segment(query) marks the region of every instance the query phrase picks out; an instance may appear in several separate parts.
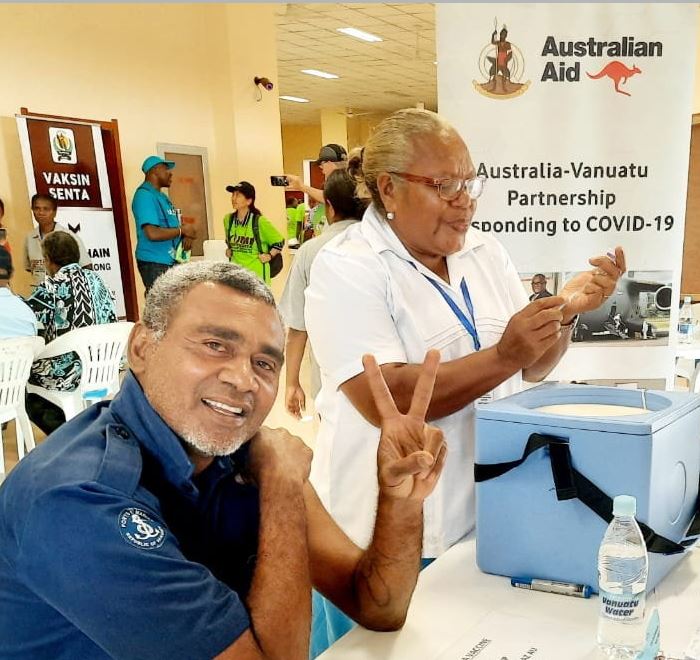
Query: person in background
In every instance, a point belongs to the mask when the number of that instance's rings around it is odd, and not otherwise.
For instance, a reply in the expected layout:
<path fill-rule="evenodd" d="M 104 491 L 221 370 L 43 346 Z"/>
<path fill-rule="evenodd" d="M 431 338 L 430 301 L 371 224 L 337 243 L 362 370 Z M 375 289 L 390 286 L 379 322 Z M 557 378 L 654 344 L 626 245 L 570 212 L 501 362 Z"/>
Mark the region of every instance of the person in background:
<path fill-rule="evenodd" d="M 11 247 L 9 241 L 7 237 L 7 230 L 3 223 L 3 219 L 5 214 L 5 207 L 4 203 L 2 199 L 0 199 L 0 246 L 6 250 L 11 253 Z"/>
<path fill-rule="evenodd" d="M 440 116 L 427 110 L 407 109 L 393 113 L 376 127 L 364 148 L 360 178 L 373 199 L 362 220 L 322 249 L 314 261 L 306 294 L 305 322 L 311 344 L 320 367 L 322 388 L 316 401 L 321 420 L 314 450 L 311 479 L 327 509 L 352 540 L 362 546 L 369 541 L 375 512 L 373 499 L 377 486 L 372 464 L 378 438 L 376 410 L 364 392 L 367 385 L 361 366 L 362 355 L 372 350 L 400 410 L 407 410 L 422 357 L 429 348 L 441 351 L 441 362 L 427 417 L 443 430 L 450 451 L 442 479 L 425 505 L 424 560 L 438 557 L 474 527 L 474 402 L 480 398 L 499 398 L 521 390 L 522 380 L 539 381 L 549 373 L 567 349 L 577 314 L 599 307 L 613 291 L 626 266 L 622 248 L 616 248 L 614 261 L 605 255 L 589 260 L 594 269 L 573 277 L 558 295 L 529 303 L 518 273 L 502 245 L 493 236 L 469 226 L 485 181 L 478 176 L 466 145 L 455 129 Z M 332 635 L 342 634 L 349 628 L 339 622 Z"/>
<path fill-rule="evenodd" d="M 363 550 L 350 542 L 325 511 L 308 480 L 311 450 L 285 430 L 262 427 L 276 397 L 283 361 L 284 329 L 271 292 L 255 275 L 233 264 L 201 261 L 177 266 L 158 279 L 148 296 L 142 318 L 131 332 L 128 351 L 131 370 L 114 400 L 95 404 L 50 436 L 15 467 L 0 488 L 0 634 L 3 658 L 88 659 L 122 658 L 308 660 L 312 584 L 366 628 L 387 631 L 402 627 L 418 575 L 422 522 L 422 503 L 437 483 L 446 456 L 442 435 L 423 420 L 437 368 L 437 353 L 427 354 L 408 416 L 398 413 L 371 355 L 364 362 L 381 419 L 382 433 L 375 465 L 379 480 L 374 540 Z"/>
<path fill-rule="evenodd" d="M 92 269 L 91 260 L 83 243 L 77 234 L 55 220 L 58 208 L 58 202 L 53 196 L 46 194 L 34 194 L 31 199 L 31 207 L 34 218 L 38 226 L 25 238 L 25 269 L 32 274 L 32 286 L 36 287 L 43 282 L 46 275 L 43 247 L 43 239 L 49 233 L 57 231 L 68 233 L 73 236 L 78 246 L 79 252 L 79 258 L 77 262 L 82 268 Z"/>
<path fill-rule="evenodd" d="M 538 273 L 533 276 L 531 282 L 531 287 L 533 292 L 529 297 L 529 302 L 544 298 L 551 297 L 553 294 L 547 290 L 547 279 L 544 274 Z"/>
<path fill-rule="evenodd" d="M 305 298 L 304 293 L 309 283 L 312 263 L 322 247 L 361 219 L 367 203 L 358 198 L 355 191 L 355 181 L 347 168 L 332 172 L 326 180 L 324 188 L 325 205 L 329 226 L 323 234 L 304 243 L 298 251 L 291 268 L 279 306 L 283 318 L 288 329 L 286 345 L 286 384 L 285 405 L 289 413 L 300 419 L 306 405 L 306 395 L 299 381 L 300 370 L 307 339 L 307 335 L 304 317 Z M 314 399 L 320 389 L 320 373 L 312 349 L 310 353 L 311 371 L 311 384 L 310 395 Z"/>
<path fill-rule="evenodd" d="M 234 211 L 226 215 L 223 220 L 226 241 L 228 248 L 226 253 L 232 263 L 237 263 L 260 277 L 266 284 L 270 283 L 270 270 L 268 265 L 272 258 L 281 252 L 284 245 L 284 238 L 269 220 L 263 216 L 255 204 L 256 192 L 254 186 L 245 180 L 237 184 L 227 186 L 226 190 L 231 193 L 231 201 Z M 254 221 L 257 222 L 261 250 L 258 249 L 253 229 Z"/>
<path fill-rule="evenodd" d="M 326 179 L 334 170 L 347 167 L 348 159 L 347 151 L 342 145 L 331 143 L 324 146 L 320 149 L 318 159 L 313 163 L 320 167 Z M 322 204 L 324 200 L 323 190 L 305 185 L 299 176 L 287 174 L 286 176 L 289 182 L 289 188 L 293 190 L 299 190 L 305 193 L 312 199 Z"/>
<path fill-rule="evenodd" d="M 5 247 L 0 246 L 0 339 L 24 336 L 33 336 L 37 334 L 37 321 L 32 309 L 18 296 L 11 291 L 10 282 L 13 272 L 12 256 Z"/>
<path fill-rule="evenodd" d="M 291 195 L 285 195 L 287 223 L 287 244 L 290 249 L 296 249 L 300 246 L 299 234 L 301 227 L 299 223 L 301 218 L 302 224 L 306 204 L 300 203 L 299 199 Z"/>
<path fill-rule="evenodd" d="M 182 226 L 177 211 L 168 196 L 163 193 L 161 189 L 170 187 L 172 180 L 172 170 L 175 166 L 175 162 L 153 155 L 145 159 L 141 168 L 144 175 L 144 182 L 136 189 L 132 202 L 132 212 L 136 221 L 137 241 L 135 253 L 138 269 L 147 294 L 157 277 L 176 264 L 176 254 L 181 244 L 184 251 L 190 250 L 192 241 L 196 236 L 195 230 L 189 226 Z"/>
<path fill-rule="evenodd" d="M 111 293 L 97 273 L 79 267 L 79 248 L 73 235 L 59 231 L 46 234 L 42 245 L 45 257 L 47 276 L 46 280 L 38 286 L 27 300 L 37 319 L 43 326 L 41 333 L 47 343 L 75 328 L 117 322 L 115 303 Z M 78 387 L 82 372 L 79 355 L 72 351 L 55 357 L 37 360 L 33 363 L 29 382 L 45 388 L 63 391 L 73 391 Z M 27 411 L 30 419 L 47 434 L 66 421 L 61 409 L 34 393 L 27 396 Z"/>

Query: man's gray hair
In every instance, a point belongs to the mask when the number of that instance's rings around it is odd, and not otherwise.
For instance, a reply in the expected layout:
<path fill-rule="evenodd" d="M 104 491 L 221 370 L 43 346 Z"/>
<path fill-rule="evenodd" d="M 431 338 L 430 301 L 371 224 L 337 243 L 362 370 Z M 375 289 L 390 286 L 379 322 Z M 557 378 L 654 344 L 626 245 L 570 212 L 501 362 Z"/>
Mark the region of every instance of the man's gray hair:
<path fill-rule="evenodd" d="M 198 284 L 210 282 L 227 286 L 243 294 L 261 301 L 277 309 L 273 294 L 266 284 L 251 272 L 237 265 L 226 262 L 197 261 L 175 266 L 159 276 L 147 295 L 142 321 L 155 335 L 157 339 L 163 338 L 173 314 L 187 293 Z"/>

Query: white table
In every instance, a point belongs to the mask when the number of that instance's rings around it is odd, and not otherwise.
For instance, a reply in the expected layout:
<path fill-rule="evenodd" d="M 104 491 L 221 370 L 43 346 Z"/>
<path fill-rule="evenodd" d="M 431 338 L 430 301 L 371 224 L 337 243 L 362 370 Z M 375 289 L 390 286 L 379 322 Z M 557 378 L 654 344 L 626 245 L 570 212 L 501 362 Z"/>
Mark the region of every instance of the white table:
<path fill-rule="evenodd" d="M 599 602 L 597 597 L 586 599 L 522 590 L 511 587 L 509 578 L 480 573 L 476 565 L 474 535 L 456 545 L 421 573 L 403 630 L 392 633 L 378 633 L 359 628 L 350 632 L 319 657 L 323 660 L 358 660 L 363 659 L 404 660 L 459 659 L 473 647 L 466 645 L 460 653 L 452 653 L 454 648 L 460 648 L 461 639 L 482 627 L 487 630 L 501 621 L 524 621 L 527 632 L 504 625 L 503 637 L 519 635 L 525 644 L 543 643 L 545 636 L 571 641 L 557 641 L 557 653 L 535 654 L 532 660 L 591 660 L 596 658 L 595 641 Z M 696 628 L 700 626 L 700 550 L 696 549 L 689 553 L 647 598 L 647 611 L 658 607 L 661 625 L 661 649 L 671 658 L 681 658 Z M 481 660 L 482 654 L 476 654 L 476 660 Z"/>

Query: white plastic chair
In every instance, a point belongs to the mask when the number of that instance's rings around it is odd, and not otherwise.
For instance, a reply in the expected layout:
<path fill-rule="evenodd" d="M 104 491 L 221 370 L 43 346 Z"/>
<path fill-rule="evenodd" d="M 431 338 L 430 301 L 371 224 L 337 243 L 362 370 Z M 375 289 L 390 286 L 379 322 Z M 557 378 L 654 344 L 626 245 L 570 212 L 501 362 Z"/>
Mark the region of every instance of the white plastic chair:
<path fill-rule="evenodd" d="M 226 241 L 218 239 L 216 240 L 205 240 L 203 243 L 203 260 L 212 261 L 228 261 L 226 254 L 227 246 Z"/>
<path fill-rule="evenodd" d="M 688 391 L 692 393 L 700 393 L 700 378 L 698 377 L 700 373 L 700 363 L 696 366 L 695 359 L 680 357 L 676 359 L 675 374 L 688 380 Z"/>
<path fill-rule="evenodd" d="M 119 367 L 133 323 L 128 321 L 73 329 L 48 344 L 35 359 L 51 358 L 73 350 L 79 355 L 82 371 L 79 387 L 75 391 L 65 392 L 48 389 L 32 384 L 27 384 L 27 391 L 40 396 L 61 408 L 67 421 L 77 415 L 92 403 L 103 400 L 119 390 Z"/>
<path fill-rule="evenodd" d="M 25 407 L 25 390 L 30 373 L 31 366 L 34 359 L 44 346 L 43 340 L 38 337 L 31 336 L 0 340 L 0 425 L 13 419 L 16 419 L 16 440 L 19 460 L 23 458 L 26 451 L 31 451 L 35 445 L 33 433 Z M 2 431 L 0 426 L 0 481 L 5 472 Z"/>

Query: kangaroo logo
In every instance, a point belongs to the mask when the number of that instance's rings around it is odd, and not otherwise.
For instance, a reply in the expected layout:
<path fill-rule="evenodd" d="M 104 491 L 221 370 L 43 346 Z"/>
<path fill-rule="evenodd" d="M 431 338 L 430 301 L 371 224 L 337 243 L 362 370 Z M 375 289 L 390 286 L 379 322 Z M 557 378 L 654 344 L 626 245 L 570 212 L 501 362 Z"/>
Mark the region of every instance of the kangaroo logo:
<path fill-rule="evenodd" d="M 638 67 L 633 65 L 631 69 L 618 60 L 609 62 L 598 74 L 593 75 L 587 72 L 587 76 L 592 79 L 599 79 L 605 76 L 609 77 L 614 83 L 615 91 L 626 96 L 632 96 L 629 93 L 619 88 L 620 83 L 625 84 L 629 78 L 636 74 L 642 73 Z"/>

